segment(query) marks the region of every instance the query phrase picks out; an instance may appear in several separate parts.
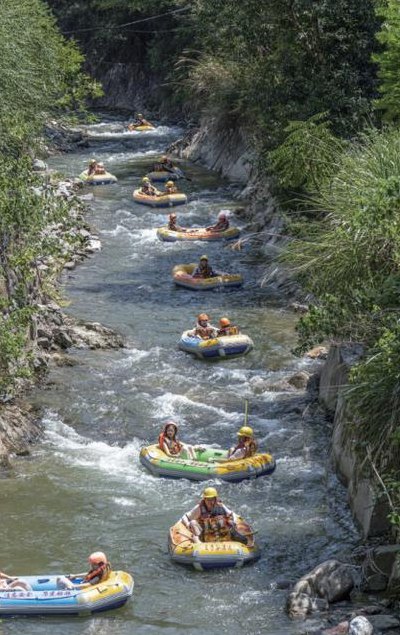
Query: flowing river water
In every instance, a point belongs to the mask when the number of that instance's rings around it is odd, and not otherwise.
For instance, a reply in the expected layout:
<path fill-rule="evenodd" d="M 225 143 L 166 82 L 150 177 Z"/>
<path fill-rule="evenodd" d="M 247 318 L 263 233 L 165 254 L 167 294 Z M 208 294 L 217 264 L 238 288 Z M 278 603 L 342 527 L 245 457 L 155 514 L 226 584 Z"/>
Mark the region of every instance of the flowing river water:
<path fill-rule="evenodd" d="M 90 156 L 100 157 L 119 180 L 117 185 L 95 188 L 88 219 L 101 235 L 102 251 L 65 276 L 65 297 L 70 301 L 67 311 L 75 316 L 111 326 L 127 337 L 127 348 L 116 351 L 70 351 L 79 364 L 52 370 L 47 386 L 36 392 L 36 402 L 43 407 L 45 434 L 28 459 L 18 459 L 11 477 L 1 481 L 2 569 L 20 574 L 83 570 L 89 553 L 100 548 L 108 554 L 114 567 L 133 573 L 136 585 L 133 598 L 122 609 L 90 617 L 72 618 L 32 618 L 8 620 L 0 624 L 0 635 L 42 635 L 52 629 L 58 635 L 155 635 L 280 634 L 305 633 L 304 625 L 290 621 L 283 610 L 287 591 L 280 588 L 282 579 L 295 580 L 324 559 L 346 552 L 358 538 L 345 503 L 345 492 L 327 468 L 329 432 L 325 418 L 309 413 L 303 393 L 257 392 L 257 377 L 275 382 L 312 363 L 294 358 L 289 351 L 295 342 L 294 317 L 267 288 L 261 288 L 262 267 L 256 253 L 248 247 L 238 253 L 220 244 L 160 243 L 153 228 L 165 223 L 165 211 L 142 207 L 132 200 L 132 190 L 157 156 L 180 134 L 176 128 L 159 127 L 155 133 L 128 135 L 115 133 L 122 127 L 114 122 L 89 127 L 94 138 L 90 149 L 52 158 L 49 164 L 67 175 L 78 175 Z M 203 484 L 154 478 L 142 469 L 138 459 L 140 446 L 155 440 L 165 419 L 178 420 L 182 437 L 192 443 L 216 443 L 229 448 L 243 420 L 244 398 L 250 399 L 250 422 L 261 444 L 277 457 L 277 468 L 273 476 L 235 484 L 217 483 L 223 500 L 253 524 L 263 555 L 257 563 L 241 569 L 199 572 L 172 563 L 167 552 L 168 528 L 198 500 Z M 212 363 L 199 362 L 176 348 L 181 331 L 193 325 L 199 311 L 207 311 L 214 322 L 226 314 L 254 339 L 255 349 L 246 358 Z M 179 182 L 190 197 L 189 205 L 177 209 L 180 224 L 211 224 L 220 208 L 236 208 L 232 188 L 207 169 L 187 165 L 191 181 Z M 216 268 L 242 272 L 246 280 L 243 289 L 200 293 L 174 287 L 169 272 L 175 263 L 195 261 L 205 251 Z"/>

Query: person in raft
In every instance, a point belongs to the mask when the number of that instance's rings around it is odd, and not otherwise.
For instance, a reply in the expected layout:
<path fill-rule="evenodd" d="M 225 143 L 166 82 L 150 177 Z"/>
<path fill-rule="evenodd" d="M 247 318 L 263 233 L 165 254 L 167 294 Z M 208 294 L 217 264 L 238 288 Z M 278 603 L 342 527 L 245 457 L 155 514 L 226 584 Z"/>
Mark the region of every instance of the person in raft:
<path fill-rule="evenodd" d="M 237 335 L 240 332 L 238 327 L 237 326 L 232 324 L 228 317 L 222 317 L 219 321 L 219 325 L 218 334 L 216 334 L 220 337 L 225 336 Z"/>
<path fill-rule="evenodd" d="M 149 178 L 147 177 L 143 177 L 142 180 L 142 184 L 140 189 L 140 193 L 149 196 L 155 196 L 158 194 L 158 190 L 152 185 Z"/>
<path fill-rule="evenodd" d="M 213 326 L 209 322 L 209 316 L 204 313 L 199 314 L 197 319 L 197 323 L 194 329 L 187 334 L 191 337 L 197 337 L 206 340 L 215 338 L 217 334 L 218 330 Z"/>
<path fill-rule="evenodd" d="M 226 540 L 236 540 L 246 544 L 247 540 L 245 536 L 241 535 L 236 529 L 237 516 L 230 509 L 225 506 L 219 498 L 217 490 L 212 487 L 208 487 L 203 491 L 201 501 L 190 511 L 183 515 L 181 521 L 192 533 L 192 538 L 194 543 L 207 542 L 220 542 Z"/>
<path fill-rule="evenodd" d="M 154 165 L 154 170 L 157 171 L 165 171 L 173 173 L 175 167 L 173 163 L 168 157 L 167 155 L 163 155 L 160 160 L 159 162 Z"/>
<path fill-rule="evenodd" d="M 175 457 L 187 458 L 195 461 L 197 458 L 195 451 L 197 449 L 202 449 L 202 448 L 183 443 L 178 440 L 178 425 L 173 421 L 167 421 L 164 426 L 162 431 L 159 436 L 158 441 L 159 448 L 168 456 Z"/>
<path fill-rule="evenodd" d="M 174 213 L 170 213 L 168 219 L 168 229 L 171 231 L 182 232 L 186 232 L 187 230 L 186 228 L 180 227 L 177 223 L 177 215 Z"/>
<path fill-rule="evenodd" d="M 152 124 L 144 118 L 143 114 L 139 113 L 136 116 L 136 120 L 128 125 L 128 129 L 131 130 L 135 130 L 137 127 L 146 125 L 151 126 L 152 126 Z"/>
<path fill-rule="evenodd" d="M 87 588 L 91 586 L 107 580 L 111 572 L 111 565 L 108 561 L 107 556 L 101 550 L 93 553 L 88 557 L 88 560 L 90 567 L 88 572 L 81 573 L 62 577 L 57 579 L 57 586 L 62 588 L 71 589 L 78 589 Z M 73 581 L 79 579 L 79 581 L 75 582 Z"/>
<path fill-rule="evenodd" d="M 165 183 L 165 191 L 159 194 L 162 195 L 160 196 L 167 195 L 178 193 L 178 189 L 176 185 L 173 181 L 170 180 Z"/>
<path fill-rule="evenodd" d="M 0 571 L 0 592 L 7 591 L 24 591 L 28 592 L 32 591 L 31 585 L 25 581 L 17 577 L 9 576 L 3 572 Z"/>
<path fill-rule="evenodd" d="M 98 175 L 102 175 L 106 174 L 106 170 L 104 164 L 105 163 L 100 162 L 98 163 L 96 163 L 94 174 Z"/>
<path fill-rule="evenodd" d="M 96 173 L 97 161 L 94 159 L 90 159 L 89 164 L 88 171 L 87 169 L 88 176 L 91 176 L 95 174 Z"/>
<path fill-rule="evenodd" d="M 193 272 L 192 277 L 197 278 L 210 278 L 219 275 L 215 273 L 212 268 L 209 264 L 208 257 L 207 255 L 202 255 L 200 259 L 199 264 Z"/>
<path fill-rule="evenodd" d="M 206 229 L 207 231 L 218 232 L 226 231 L 229 227 L 229 221 L 228 216 L 229 210 L 221 210 L 217 218 L 217 222 L 215 225 L 209 226 Z"/>
<path fill-rule="evenodd" d="M 237 434 L 238 438 L 238 442 L 237 445 L 229 449 L 228 454 L 228 460 L 236 460 L 248 458 L 254 456 L 257 452 L 257 444 L 254 438 L 254 434 L 253 429 L 249 426 L 242 426 Z"/>

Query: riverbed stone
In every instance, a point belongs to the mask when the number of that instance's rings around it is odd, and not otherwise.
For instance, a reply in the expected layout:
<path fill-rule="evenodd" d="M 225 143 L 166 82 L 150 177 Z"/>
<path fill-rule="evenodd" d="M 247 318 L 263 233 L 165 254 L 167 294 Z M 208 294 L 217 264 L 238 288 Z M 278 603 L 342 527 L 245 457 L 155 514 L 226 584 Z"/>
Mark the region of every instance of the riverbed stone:
<path fill-rule="evenodd" d="M 43 160 L 35 158 L 33 161 L 32 167 L 34 171 L 46 171 L 48 167 L 46 163 Z"/>
<path fill-rule="evenodd" d="M 54 342 L 63 349 L 65 349 L 69 348 L 73 346 L 73 342 L 71 338 L 67 332 L 65 330 L 61 329 L 55 329 L 54 332 Z"/>
<path fill-rule="evenodd" d="M 385 614 L 380 615 L 370 616 L 370 620 L 375 630 L 379 632 L 384 632 L 393 629 L 393 630 L 398 629 L 398 632 L 400 632 L 400 619 L 393 615 Z"/>
<path fill-rule="evenodd" d="M 313 610 L 313 600 L 320 597 L 330 603 L 336 602 L 348 597 L 355 584 L 354 570 L 351 566 L 332 559 L 324 562 L 319 565 L 309 573 L 302 577 L 294 587 L 287 600 L 287 610 L 291 616 L 304 614 L 304 617 L 308 613 Z"/>
<path fill-rule="evenodd" d="M 311 376 L 311 374 L 305 371 L 300 370 L 286 380 L 289 384 L 297 389 L 302 389 L 304 390 L 307 386 L 308 383 Z"/>

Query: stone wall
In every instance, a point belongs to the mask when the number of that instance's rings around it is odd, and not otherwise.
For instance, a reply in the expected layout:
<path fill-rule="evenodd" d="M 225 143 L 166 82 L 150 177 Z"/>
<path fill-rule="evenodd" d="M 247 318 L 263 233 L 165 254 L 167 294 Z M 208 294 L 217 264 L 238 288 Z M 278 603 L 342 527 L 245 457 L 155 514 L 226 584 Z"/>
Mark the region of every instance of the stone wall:
<path fill-rule="evenodd" d="M 364 539 L 385 534 L 391 529 L 387 516 L 389 511 L 387 501 L 383 498 L 373 482 L 362 474 L 356 467 L 356 457 L 353 448 L 354 440 L 349 433 L 347 424 L 351 416 L 342 394 L 348 382 L 348 376 L 351 366 L 356 363 L 364 351 L 360 344 L 349 344 L 347 345 L 332 345 L 320 377 L 319 399 L 326 408 L 333 416 L 332 456 L 337 472 L 346 484 L 349 494 L 349 502 L 354 518 L 360 527 Z"/>

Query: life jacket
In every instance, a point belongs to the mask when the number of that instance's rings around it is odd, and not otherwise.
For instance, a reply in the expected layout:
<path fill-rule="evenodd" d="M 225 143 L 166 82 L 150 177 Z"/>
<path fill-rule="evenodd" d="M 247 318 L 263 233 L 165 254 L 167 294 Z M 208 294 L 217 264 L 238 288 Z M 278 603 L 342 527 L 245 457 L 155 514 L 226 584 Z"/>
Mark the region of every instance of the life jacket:
<path fill-rule="evenodd" d="M 105 581 L 108 577 L 111 571 L 111 567 L 110 563 L 102 563 L 94 569 L 90 570 L 84 579 L 84 582 L 90 582 L 99 576 L 99 582 Z"/>
<path fill-rule="evenodd" d="M 240 332 L 238 327 L 234 325 L 231 325 L 226 327 L 219 329 L 218 335 L 221 336 L 227 336 L 236 335 Z"/>
<path fill-rule="evenodd" d="M 183 446 L 180 442 L 174 439 L 169 439 L 166 435 L 165 430 L 159 434 L 158 443 L 161 450 L 164 451 L 164 443 L 166 443 L 171 454 L 172 455 L 178 455 L 181 451 Z"/>
<path fill-rule="evenodd" d="M 214 336 L 214 331 L 212 327 L 208 326 L 204 327 L 198 324 L 197 323 L 195 330 L 195 334 L 203 339 L 212 339 Z"/>
<path fill-rule="evenodd" d="M 226 514 L 226 510 L 219 499 L 212 510 L 208 510 L 203 500 L 200 503 L 200 515 L 199 522 L 203 530 L 202 539 L 205 542 L 220 542 L 231 538 L 232 519 Z"/>
<path fill-rule="evenodd" d="M 257 444 L 254 439 L 249 438 L 251 439 L 245 440 L 247 439 L 241 440 L 240 440 L 236 447 L 233 450 L 232 454 L 233 454 L 239 449 L 245 449 L 245 456 L 242 458 L 247 458 L 251 457 L 255 455 L 257 451 Z"/>
<path fill-rule="evenodd" d="M 226 231 L 229 227 L 229 221 L 227 220 L 223 221 L 218 221 L 215 226 L 212 227 L 212 231 Z"/>
<path fill-rule="evenodd" d="M 193 273 L 193 277 L 195 277 L 208 278 L 213 277 L 214 273 L 211 267 L 207 264 L 206 266 L 202 267 L 199 265 L 195 270 Z"/>
<path fill-rule="evenodd" d="M 141 193 L 151 196 L 153 196 L 155 193 L 155 189 L 152 185 L 148 184 L 144 184 L 141 188 Z"/>
<path fill-rule="evenodd" d="M 176 223 L 176 220 L 169 220 L 168 225 L 168 229 L 171 231 L 178 231 Z"/>

